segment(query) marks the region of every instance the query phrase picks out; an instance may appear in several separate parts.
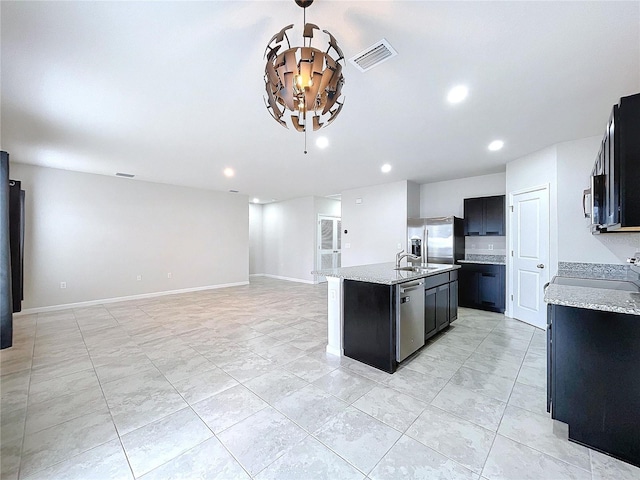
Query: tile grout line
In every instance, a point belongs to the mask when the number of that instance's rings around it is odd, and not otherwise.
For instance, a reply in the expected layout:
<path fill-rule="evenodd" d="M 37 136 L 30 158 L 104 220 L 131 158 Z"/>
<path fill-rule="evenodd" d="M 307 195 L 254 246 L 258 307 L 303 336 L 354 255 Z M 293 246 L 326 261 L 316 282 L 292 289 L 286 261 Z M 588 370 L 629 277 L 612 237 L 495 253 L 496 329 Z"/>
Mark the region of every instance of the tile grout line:
<path fill-rule="evenodd" d="M 411 428 L 426 409 L 426 407 L 421 414 L 413 421 L 403 434 L 415 441 L 428 448 L 436 452 L 454 463 L 454 464 L 459 465 L 469 471 L 475 474 L 476 472 L 461 464 L 456 460 L 452 458 L 440 451 L 425 444 L 419 440 L 411 436 L 406 433 Z M 432 407 L 437 408 L 442 411 L 452 415 L 458 418 L 462 418 L 450 412 L 446 411 L 432 404 L 433 400 L 443 391 L 446 386 L 450 384 L 454 385 L 456 384 L 451 383 L 451 378 L 465 365 L 463 363 L 445 384 L 438 392 L 434 397 L 427 405 Z M 476 346 L 476 350 L 470 353 L 467 359 L 476 352 L 477 348 Z M 493 329 L 484 337 L 487 338 L 489 334 L 493 331 Z M 497 434 L 497 430 L 494 436 L 494 440 Z M 473 422 L 469 422 L 475 425 L 477 425 Z M 467 421 L 469 420 L 463 419 L 461 419 Z M 457 348 L 455 347 L 449 347 L 452 348 Z M 483 429 L 484 427 L 479 426 Z M 484 465 L 481 471 L 482 472 Z M 490 448 L 489 451 L 490 453 Z M 488 453 L 487 456 L 488 458 Z M 485 461 L 486 463 L 486 458 Z"/>
<path fill-rule="evenodd" d="M 103 396 L 104 401 L 107 407 L 112 424 L 117 436 L 119 443 L 128 465 L 132 476 L 132 478 L 136 478 L 128 455 L 126 450 L 123 445 L 120 433 L 117 427 L 107 400 L 100 377 L 98 376 L 95 365 L 93 359 L 91 355 L 83 333 L 79 326 L 80 331 L 81 335 L 89 356 L 97 380 Z M 110 312 L 108 313 L 115 319 Z M 119 323 L 116 318 L 116 322 Z"/>
<path fill-rule="evenodd" d="M 35 350 L 36 346 L 37 336 L 38 319 L 40 314 L 36 314 L 33 346 L 31 350 L 31 365 L 29 369 L 29 382 L 27 390 L 27 395 L 25 407 L 25 415 L 24 424 L 22 430 L 22 440 L 20 448 L 20 460 L 18 465 L 17 478 L 21 479 L 23 456 L 24 448 L 26 437 L 26 425 L 28 413 L 29 399 L 29 394 L 31 389 L 31 385 L 33 370 L 33 359 L 35 355 Z"/>
<path fill-rule="evenodd" d="M 66 457 L 31 473 L 29 476 L 33 475 L 60 464 L 64 462 L 77 457 L 87 452 L 104 445 L 113 440 L 109 440 L 93 447 L 78 453 L 69 457 Z M 89 352 L 80 327 L 75 319 L 75 312 L 73 312 L 73 309 L 70 309 L 74 316 L 75 321 L 79 331 L 86 349 L 90 358 Z M 63 424 L 73 420 L 81 417 L 75 417 L 46 428 L 52 428 Z M 101 388 L 102 393 L 106 405 L 106 397 L 104 397 L 104 393 Z M 117 429 L 115 429 L 115 423 L 114 425 L 114 429 L 117 435 Z M 25 434 L 23 437 L 23 443 L 26 436 Z M 26 416 L 25 418 L 25 430 L 26 428 Z M 123 447 L 123 451 L 126 457 L 126 453 Z M 18 478 L 20 479 L 20 472 L 19 470 Z M 22 463 L 22 454 L 21 456 L 21 465 Z M 35 340 L 34 342 L 34 350 L 35 348 Z M 76 373 L 75 371 L 70 374 Z M 99 380 L 96 374 L 96 378 Z M 28 402 L 28 396 L 27 398 L 27 404 Z M 88 413 L 94 413 L 93 411 Z M 34 434 L 39 432 L 33 432 Z M 22 466 L 20 465 L 20 471 Z M 108 411 L 109 409 L 107 404 Z M 94 369 L 95 374 L 95 366 Z M 93 367 L 93 361 L 92 364 Z"/>
<path fill-rule="evenodd" d="M 498 423 L 495 434 L 482 466 L 481 470 L 480 477 L 483 477 L 486 466 L 489 456 L 490 456 L 495 444 L 495 441 L 499 434 L 498 432 L 503 419 L 511 397 L 516 382 L 523 364 L 526 357 L 526 352 L 527 352 L 533 338 L 535 330 L 530 339 L 528 346 L 518 368 L 518 372 L 515 378 L 510 392 L 506 402 L 505 403 L 505 409 L 502 414 Z M 498 327 L 496 325 L 490 333 L 492 333 Z M 511 318 L 505 316 L 505 318 Z"/>

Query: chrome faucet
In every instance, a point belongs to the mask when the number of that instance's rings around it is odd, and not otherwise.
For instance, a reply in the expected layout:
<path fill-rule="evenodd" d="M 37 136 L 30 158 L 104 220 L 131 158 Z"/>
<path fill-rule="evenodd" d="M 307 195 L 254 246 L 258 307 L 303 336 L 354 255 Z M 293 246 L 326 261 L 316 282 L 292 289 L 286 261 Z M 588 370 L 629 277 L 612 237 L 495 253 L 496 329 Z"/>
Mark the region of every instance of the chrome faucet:
<path fill-rule="evenodd" d="M 628 257 L 626 261 L 632 265 L 636 266 L 640 266 L 640 252 L 636 252 L 634 256 L 634 257 L 629 258 Z"/>
<path fill-rule="evenodd" d="M 396 254 L 396 268 L 400 268 L 400 264 L 402 260 L 402 259 L 407 258 L 411 260 L 420 260 L 422 256 L 417 256 L 412 254 L 406 253 L 404 253 L 404 249 L 403 249 Z"/>

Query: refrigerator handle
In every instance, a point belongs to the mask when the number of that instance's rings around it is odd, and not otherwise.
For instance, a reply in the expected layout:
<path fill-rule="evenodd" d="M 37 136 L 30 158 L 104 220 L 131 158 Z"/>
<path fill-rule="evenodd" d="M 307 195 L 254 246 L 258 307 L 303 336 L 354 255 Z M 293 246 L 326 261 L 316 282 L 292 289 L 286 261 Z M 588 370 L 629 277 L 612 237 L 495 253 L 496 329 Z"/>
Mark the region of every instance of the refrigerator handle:
<path fill-rule="evenodd" d="M 422 263 L 426 265 L 427 263 L 428 265 L 428 229 L 426 225 L 424 228 L 423 242 L 421 255 L 422 257 Z"/>

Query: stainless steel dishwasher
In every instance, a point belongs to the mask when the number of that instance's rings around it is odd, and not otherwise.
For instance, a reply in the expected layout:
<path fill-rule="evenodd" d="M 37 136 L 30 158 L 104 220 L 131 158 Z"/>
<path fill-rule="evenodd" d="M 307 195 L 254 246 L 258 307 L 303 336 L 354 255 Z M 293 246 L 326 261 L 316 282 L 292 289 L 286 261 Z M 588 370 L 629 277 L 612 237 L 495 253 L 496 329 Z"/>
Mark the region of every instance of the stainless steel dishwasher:
<path fill-rule="evenodd" d="M 396 358 L 398 362 L 402 361 L 425 344 L 425 322 L 424 301 L 425 301 L 424 282 L 422 279 L 417 281 L 398 284 L 396 293 L 399 305 L 396 316 L 397 335 L 396 350 Z"/>

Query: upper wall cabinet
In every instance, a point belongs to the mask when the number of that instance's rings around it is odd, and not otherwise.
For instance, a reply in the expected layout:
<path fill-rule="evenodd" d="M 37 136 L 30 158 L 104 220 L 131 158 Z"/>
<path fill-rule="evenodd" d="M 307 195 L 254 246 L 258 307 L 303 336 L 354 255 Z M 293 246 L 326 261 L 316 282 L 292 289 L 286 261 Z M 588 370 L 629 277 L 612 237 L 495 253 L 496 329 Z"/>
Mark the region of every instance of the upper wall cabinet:
<path fill-rule="evenodd" d="M 640 177 L 640 94 L 620 98 L 620 105 L 614 105 L 592 173 L 592 233 L 622 231 L 640 231 L 640 189 L 637 182 Z"/>
<path fill-rule="evenodd" d="M 464 232 L 465 236 L 505 236 L 505 195 L 497 196 L 470 198 L 464 199 Z"/>

